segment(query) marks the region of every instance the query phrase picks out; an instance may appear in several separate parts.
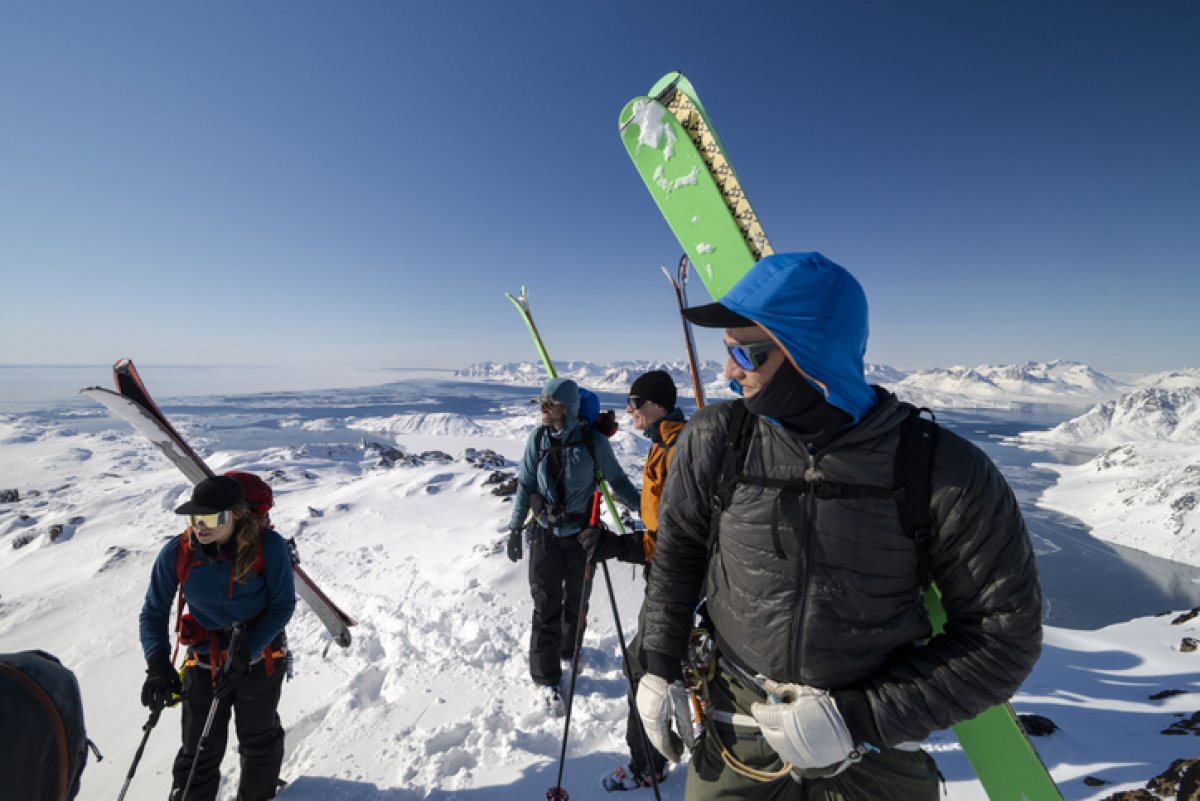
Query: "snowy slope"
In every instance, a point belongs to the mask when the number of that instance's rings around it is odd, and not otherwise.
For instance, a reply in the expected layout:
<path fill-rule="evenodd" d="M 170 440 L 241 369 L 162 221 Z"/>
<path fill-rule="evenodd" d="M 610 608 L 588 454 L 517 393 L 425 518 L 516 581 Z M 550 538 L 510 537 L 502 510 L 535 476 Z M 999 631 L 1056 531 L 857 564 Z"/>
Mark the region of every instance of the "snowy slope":
<path fill-rule="evenodd" d="M 247 447 L 244 436 L 197 412 L 179 421 L 215 469 L 254 469 L 268 478 L 277 492 L 276 525 L 286 536 L 295 535 L 308 572 L 361 622 L 350 649 L 329 648 L 320 622 L 301 604 L 288 630 L 297 659 L 295 679 L 285 686 L 281 713 L 288 735 L 284 774 L 294 782 L 280 797 L 290 801 L 406 801 L 423 798 L 495 801 L 544 797 L 556 776 L 563 720 L 546 717 L 530 697 L 526 657 L 530 607 L 524 564 L 511 564 L 501 552 L 509 505 L 492 493 L 494 465 L 480 466 L 482 449 L 495 448 L 511 469 L 535 420 L 529 404 L 510 405 L 489 416 L 325 417 L 315 401 L 309 411 L 280 420 L 280 431 L 314 432 L 312 443 Z M 108 757 L 85 771 L 81 799 L 115 798 L 141 734 L 146 711 L 136 703 L 144 668 L 137 639 L 137 618 L 154 554 L 180 527 L 171 511 L 189 492 L 184 480 L 135 434 L 99 411 L 84 410 L 65 422 L 37 414 L 0 416 L 0 489 L 19 488 L 20 501 L 0 504 L 0 640 L 7 651 L 44 647 L 77 671 L 84 694 L 90 734 Z M 1047 715 L 1063 729 L 1039 744 L 1067 799 L 1101 799 L 1120 786 L 1132 787 L 1166 768 L 1174 756 L 1191 756 L 1192 740 L 1158 733 L 1195 709 L 1196 655 L 1180 652 L 1182 636 L 1200 637 L 1195 621 L 1172 627 L 1168 618 L 1152 618 L 1088 633 L 1049 629 L 1044 657 L 1016 700 L 1017 710 Z M 624 758 L 624 687 L 613 619 L 602 584 L 594 592 L 563 783 L 574 801 L 610 799 L 595 782 Z M 129 798 L 164 798 L 171 758 L 178 742 L 177 712 L 169 711 L 152 736 Z M 928 742 L 948 780 L 948 800 L 975 801 L 984 797 L 949 732 L 940 732 Z M 627 637 L 632 634 L 643 583 L 634 570 L 614 564 L 611 572 Z M 645 452 L 645 440 L 624 430 L 614 445 L 633 475 Z M 682 800 L 681 773 L 663 785 L 663 798 Z M 1150 694 L 1180 688 L 1189 694 L 1153 701 Z M 1081 781 L 1087 774 L 1114 784 L 1091 788 Z M 237 788 L 227 780 L 219 798 L 231 801 Z M 225 761 L 227 774 L 236 776 L 236 754 Z M 410 458 L 382 458 L 388 447 Z M 19 535 L 33 535 L 24 547 L 13 547 Z M 51 528 L 60 522 L 63 532 L 52 542 Z"/>
<path fill-rule="evenodd" d="M 981 365 L 973 368 L 964 366 L 919 370 L 888 386 L 902 398 L 918 405 L 933 408 L 1006 408 L 1018 403 L 1082 404 L 1108 398 L 1120 392 L 1127 385 L 1079 363 L 1055 360 L 1050 362 L 1028 362 L 1022 365 Z"/>
<path fill-rule="evenodd" d="M 1181 562 L 1200 566 L 1200 370 L 1193 369 L 1148 376 L 1136 389 L 1046 431 L 1022 434 L 1018 441 L 1034 446 L 1061 445 L 1086 448 L 1096 452 L 1093 458 L 1080 465 L 1043 465 L 1060 473 L 1059 482 L 1044 493 L 1038 505 L 1073 515 L 1086 522 L 1096 537 Z"/>

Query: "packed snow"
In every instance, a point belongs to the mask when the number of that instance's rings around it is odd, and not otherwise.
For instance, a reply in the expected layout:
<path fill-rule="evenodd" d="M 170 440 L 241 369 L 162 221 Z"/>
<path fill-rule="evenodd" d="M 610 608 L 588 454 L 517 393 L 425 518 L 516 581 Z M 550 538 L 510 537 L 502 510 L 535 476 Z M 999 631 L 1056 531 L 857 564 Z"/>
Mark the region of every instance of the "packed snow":
<path fill-rule="evenodd" d="M 1079 465 L 1042 464 L 1060 475 L 1058 483 L 1046 491 L 1039 502 L 1042 507 L 1074 515 L 1085 522 L 1099 539 L 1117 543 L 1177 562 L 1200 565 L 1200 368 L 1153 375 L 1141 380 L 1137 388 L 1046 431 L 1023 433 L 1016 441 L 1031 446 L 1070 446 L 1095 455 Z"/>
<path fill-rule="evenodd" d="M 543 798 L 556 779 L 564 722 L 543 712 L 528 680 L 527 647 L 531 608 L 524 564 L 509 563 L 502 550 L 510 506 L 495 490 L 512 473 L 537 416 L 529 401 L 541 377 L 532 372 L 521 386 L 472 380 L 397 383 L 358 391 L 314 390 L 289 394 L 170 397 L 156 387 L 172 385 L 172 371 L 143 369 L 148 386 L 180 430 L 214 468 L 259 471 L 276 489 L 275 525 L 286 536 L 296 536 L 305 568 L 330 596 L 360 620 L 349 649 L 332 648 L 317 617 L 301 603 L 288 629 L 297 664 L 280 706 L 287 738 L 282 799 L 295 801 L 406 801 L 425 798 L 488 801 Z M 15 489 L 20 499 L 0 500 L 0 640 L 5 651 L 39 648 L 55 653 L 81 680 L 90 735 L 107 757 L 85 770 L 80 799 L 113 799 L 123 782 L 147 716 L 137 699 L 144 671 L 136 622 L 153 557 L 181 527 L 172 509 L 188 496 L 189 485 L 143 437 L 84 398 L 56 398 L 0 413 L 0 491 Z M 1200 639 L 1200 623 L 1172 614 L 1117 622 L 1094 632 L 1048 627 L 1043 657 L 1013 702 L 1019 712 L 1047 716 L 1060 730 L 1035 741 L 1067 799 L 1103 799 L 1120 789 L 1138 788 L 1177 758 L 1196 755 L 1191 733 L 1200 654 L 1188 652 L 1186 638 Z M 598 779 L 624 761 L 625 688 L 612 610 L 598 572 L 577 685 L 562 784 L 574 801 L 609 799 Z M 151 737 L 129 798 L 164 798 L 179 737 L 177 712 L 168 711 Z M 976 801 L 985 797 L 951 732 L 936 732 L 927 743 L 946 778 L 948 800 Z M 625 637 L 631 636 L 644 585 L 637 570 L 615 563 L 610 571 Z M 613 442 L 620 460 L 637 482 L 646 440 L 623 427 Z M 603 365 L 611 392 L 624 393 L 640 366 Z M 220 799 L 235 797 L 237 765 L 232 736 Z M 683 799 L 682 768 L 662 784 L 663 799 Z M 1164 448 L 1193 448 L 1195 441 L 1183 435 L 1159 443 Z M 108 379 L 101 369 L 83 385 Z M 488 378 L 520 368 L 504 366 Z"/>

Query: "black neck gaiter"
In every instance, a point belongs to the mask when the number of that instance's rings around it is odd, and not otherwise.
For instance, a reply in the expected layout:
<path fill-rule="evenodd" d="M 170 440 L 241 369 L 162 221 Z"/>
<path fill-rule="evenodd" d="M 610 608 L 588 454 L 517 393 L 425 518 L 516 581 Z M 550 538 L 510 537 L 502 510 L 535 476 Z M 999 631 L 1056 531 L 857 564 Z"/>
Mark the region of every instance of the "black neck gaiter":
<path fill-rule="evenodd" d="M 786 428 L 799 436 L 808 444 L 818 448 L 829 442 L 839 432 L 852 421 L 852 417 L 844 411 L 828 403 L 820 392 L 815 388 L 794 368 L 790 362 L 785 360 L 778 372 L 753 396 L 745 400 L 746 408 L 754 414 L 775 418 Z"/>

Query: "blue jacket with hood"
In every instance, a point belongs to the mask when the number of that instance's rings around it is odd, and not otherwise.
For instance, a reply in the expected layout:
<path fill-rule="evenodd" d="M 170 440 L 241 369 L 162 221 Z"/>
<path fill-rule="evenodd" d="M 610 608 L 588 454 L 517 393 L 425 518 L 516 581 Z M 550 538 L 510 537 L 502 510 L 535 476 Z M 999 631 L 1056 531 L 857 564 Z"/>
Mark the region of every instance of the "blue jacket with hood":
<path fill-rule="evenodd" d="M 544 384 L 542 394 L 548 395 L 565 405 L 566 421 L 562 432 L 565 498 L 558 498 L 558 477 L 551 474 L 551 461 L 543 455 L 539 460 L 539 440 L 551 436 L 540 427 L 531 433 L 523 455 L 510 523 L 511 529 L 523 526 L 530 508 L 530 495 L 536 491 L 544 498 L 547 506 L 563 505 L 568 519 L 557 531 L 559 536 L 575 536 L 586 526 L 596 485 L 595 475 L 598 468 L 619 499 L 633 510 L 640 507 L 640 495 L 619 464 L 606 437 L 594 429 L 581 423 L 578 417 L 580 401 L 578 388 L 573 380 L 555 377 Z M 583 438 L 591 436 L 596 460 L 594 465 Z"/>

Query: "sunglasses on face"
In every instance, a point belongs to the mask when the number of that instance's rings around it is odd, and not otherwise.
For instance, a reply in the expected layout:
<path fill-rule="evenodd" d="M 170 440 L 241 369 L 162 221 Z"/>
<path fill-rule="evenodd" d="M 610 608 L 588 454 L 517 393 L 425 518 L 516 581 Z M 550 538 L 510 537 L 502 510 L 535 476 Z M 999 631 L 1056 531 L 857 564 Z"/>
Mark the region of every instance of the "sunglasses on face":
<path fill-rule="evenodd" d="M 638 410 L 649 400 L 635 396 L 629 396 L 627 399 L 627 408 L 630 408 L 634 410 Z"/>
<path fill-rule="evenodd" d="M 221 512 L 210 514 L 193 514 L 189 515 L 189 519 L 192 526 L 202 525 L 207 528 L 215 528 L 228 522 L 231 517 L 231 511 L 221 511 Z"/>
<path fill-rule="evenodd" d="M 766 361 L 770 352 L 777 350 L 779 346 L 773 341 L 764 341 L 749 343 L 726 342 L 725 345 L 730 357 L 741 368 L 748 371 L 758 370 Z"/>
<path fill-rule="evenodd" d="M 547 395 L 541 395 L 536 399 L 539 406 L 543 409 L 549 409 L 555 406 L 561 405 L 560 401 L 557 400 L 551 396 Z"/>

